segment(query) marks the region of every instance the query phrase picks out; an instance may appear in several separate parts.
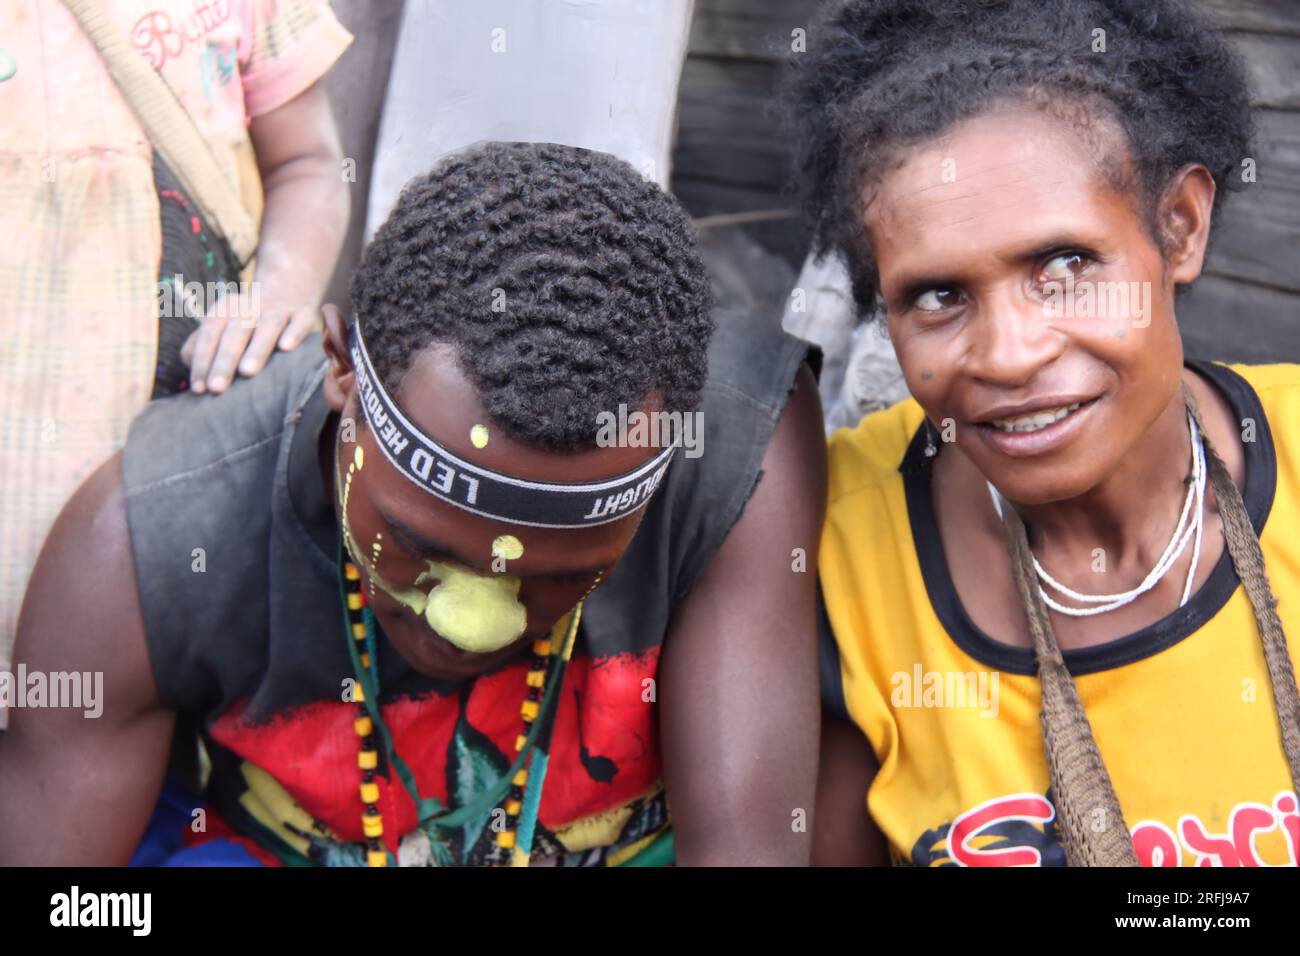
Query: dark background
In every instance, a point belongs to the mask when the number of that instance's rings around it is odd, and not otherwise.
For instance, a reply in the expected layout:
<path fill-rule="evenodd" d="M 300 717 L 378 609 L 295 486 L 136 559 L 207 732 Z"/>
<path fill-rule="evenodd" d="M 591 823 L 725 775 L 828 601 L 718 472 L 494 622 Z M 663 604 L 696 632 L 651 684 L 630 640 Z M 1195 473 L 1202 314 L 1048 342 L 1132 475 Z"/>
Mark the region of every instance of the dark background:
<path fill-rule="evenodd" d="M 680 86 L 672 188 L 699 222 L 706 237 L 743 231 L 750 275 L 761 275 L 768 290 L 788 291 L 807 251 L 807 239 L 789 189 L 790 145 L 780 129 L 775 97 L 781 59 L 789 53 L 792 29 L 807 28 L 819 0 L 698 0 Z M 1300 361 L 1300 0 L 1198 0 L 1244 57 L 1252 80 L 1259 133 L 1256 161 L 1257 180 L 1225 205 L 1205 274 L 1179 304 L 1178 314 L 1188 352 L 1201 357 L 1246 361 Z M 346 281 L 359 256 L 370 166 L 402 0 L 333 0 L 334 10 L 357 39 L 328 80 L 347 156 L 357 160 L 358 180 L 353 186 L 354 222 L 329 294 L 332 301 L 344 302 Z"/>

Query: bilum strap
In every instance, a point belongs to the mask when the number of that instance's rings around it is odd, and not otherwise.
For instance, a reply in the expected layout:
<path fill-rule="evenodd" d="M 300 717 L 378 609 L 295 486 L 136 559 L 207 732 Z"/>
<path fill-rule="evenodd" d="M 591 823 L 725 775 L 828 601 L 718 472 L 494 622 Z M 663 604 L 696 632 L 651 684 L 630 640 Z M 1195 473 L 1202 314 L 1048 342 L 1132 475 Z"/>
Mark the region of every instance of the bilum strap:
<path fill-rule="evenodd" d="M 355 372 L 359 404 L 376 441 L 388 461 L 412 483 L 441 500 L 477 515 L 521 525 L 554 528 L 577 528 L 601 525 L 615 521 L 644 506 L 662 481 L 676 449 L 676 443 L 633 472 L 599 482 L 583 484 L 539 482 L 503 474 L 463 460 L 417 429 L 398 409 L 375 373 L 356 321 L 350 333 L 350 349 Z"/>

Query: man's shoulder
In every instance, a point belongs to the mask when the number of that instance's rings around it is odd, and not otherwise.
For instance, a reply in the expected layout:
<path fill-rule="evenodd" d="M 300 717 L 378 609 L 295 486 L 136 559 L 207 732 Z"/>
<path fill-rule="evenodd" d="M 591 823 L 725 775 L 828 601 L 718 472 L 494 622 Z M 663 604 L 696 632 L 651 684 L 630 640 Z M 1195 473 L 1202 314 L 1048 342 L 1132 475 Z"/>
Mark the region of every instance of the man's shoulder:
<path fill-rule="evenodd" d="M 134 422 L 122 456 L 124 499 L 142 618 L 161 701 L 175 710 L 201 712 L 257 687 L 266 664 L 268 624 L 273 614 L 272 573 L 292 577 L 310 564 L 310 539 L 301 534 L 301 563 L 277 548 L 277 508 L 281 507 L 293 437 L 326 368 L 316 339 L 309 339 L 292 352 L 276 354 L 258 376 L 239 380 L 220 396 L 181 395 L 152 404 Z"/>
<path fill-rule="evenodd" d="M 123 480 L 128 500 L 169 485 L 206 482 L 213 472 L 226 473 L 244 463 L 275 461 L 287 425 L 298 416 L 323 376 L 325 367 L 318 337 L 312 336 L 292 352 L 275 354 L 261 373 L 253 378 L 236 380 L 229 390 L 218 396 L 183 394 L 151 403 L 133 420 L 123 452 Z"/>
<path fill-rule="evenodd" d="M 794 374 L 808 355 L 811 345 L 782 330 L 780 313 L 770 309 L 749 309 L 730 305 L 715 311 L 715 326 L 708 353 L 708 374 L 704 388 L 703 406 L 706 413 L 712 407 L 722 414 L 757 414 L 773 427 L 793 386 Z"/>
<path fill-rule="evenodd" d="M 716 328 L 709 348 L 709 370 L 699 410 L 682 418 L 685 438 L 654 501 L 650 505 L 629 548 L 609 579 L 590 597 L 584 624 L 590 651 L 596 656 L 649 649 L 662 641 L 672 613 L 708 565 L 744 510 L 760 479 L 763 459 L 795 382 L 795 375 L 811 346 L 781 331 L 779 313 L 726 307 L 715 312 Z"/>
<path fill-rule="evenodd" d="M 762 464 L 777 424 L 795 386 L 796 374 L 811 345 L 782 331 L 778 312 L 731 307 L 718 310 L 714 337 L 709 349 L 709 371 L 696 421 L 696 446 L 678 451 L 668 490 L 678 540 L 690 545 L 696 553 L 679 555 L 685 567 L 690 568 L 681 584 L 683 591 L 700 571 L 737 520 L 760 479 Z"/>

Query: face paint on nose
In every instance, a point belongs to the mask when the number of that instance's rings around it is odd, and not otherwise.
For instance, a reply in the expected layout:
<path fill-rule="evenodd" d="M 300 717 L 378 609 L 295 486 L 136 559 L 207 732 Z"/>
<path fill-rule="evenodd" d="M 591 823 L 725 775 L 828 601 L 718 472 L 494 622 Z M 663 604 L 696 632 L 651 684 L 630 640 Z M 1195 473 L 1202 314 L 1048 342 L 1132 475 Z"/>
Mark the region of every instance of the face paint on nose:
<path fill-rule="evenodd" d="M 521 584 L 517 577 L 502 575 L 482 576 L 450 564 L 426 561 L 427 568 L 415 581 L 415 587 L 403 588 L 394 586 L 370 570 L 376 585 L 418 615 L 423 616 L 430 627 L 453 645 L 473 653 L 491 653 L 517 640 L 526 630 L 526 609 L 516 600 Z M 426 594 L 422 587 L 432 580 L 438 583 Z"/>
<path fill-rule="evenodd" d="M 517 598 L 521 583 L 517 577 L 502 575 L 483 576 L 447 564 L 427 562 L 429 569 L 416 580 L 418 586 L 433 578 L 440 582 L 429 592 L 424 615 L 430 627 L 455 646 L 473 653 L 488 653 L 506 646 L 519 638 L 526 630 L 526 610 Z"/>
<path fill-rule="evenodd" d="M 517 598 L 522 583 L 517 577 L 505 575 L 482 576 L 453 565 L 425 560 L 426 570 L 415 579 L 415 587 L 397 587 L 378 574 L 379 545 L 377 540 L 372 556 L 374 563 L 364 561 L 353 537 L 347 512 L 352 475 L 364 467 L 363 451 L 358 447 L 349 466 L 341 496 L 343 534 L 348 551 L 365 565 L 372 587 L 376 586 L 425 619 L 429 626 L 454 646 L 473 653 L 491 653 L 517 640 L 526 631 L 526 610 Z M 493 545 L 509 538 L 507 549 L 514 558 L 522 555 L 523 545 L 511 536 L 504 536 Z M 437 583 L 426 594 L 422 586 L 432 581 Z"/>

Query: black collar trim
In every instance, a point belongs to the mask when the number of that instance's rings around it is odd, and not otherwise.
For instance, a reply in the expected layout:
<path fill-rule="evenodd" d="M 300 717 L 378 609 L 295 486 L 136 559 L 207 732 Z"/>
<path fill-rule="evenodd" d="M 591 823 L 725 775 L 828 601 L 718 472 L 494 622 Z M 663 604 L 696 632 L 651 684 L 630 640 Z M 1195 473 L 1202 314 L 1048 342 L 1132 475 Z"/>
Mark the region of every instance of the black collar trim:
<path fill-rule="evenodd" d="M 899 469 L 903 479 L 912 536 L 931 605 L 950 638 L 972 658 L 1006 672 L 1031 675 L 1037 672 L 1033 649 L 1011 646 L 991 639 L 971 621 L 957 594 L 944 552 L 931 497 L 931 458 L 925 457 L 925 422 L 914 435 Z M 1137 632 L 1093 647 L 1062 652 L 1070 673 L 1080 675 L 1121 667 L 1159 653 L 1198 631 L 1224 607 L 1240 583 L 1226 549 L 1206 581 L 1183 607 Z M 1258 395 L 1246 380 L 1224 365 L 1190 360 L 1187 365 L 1208 380 L 1227 400 L 1238 420 L 1253 420 L 1256 424 L 1256 441 L 1244 444 L 1246 478 L 1243 500 L 1257 534 L 1262 534 L 1276 494 L 1277 462 L 1273 438 Z"/>

